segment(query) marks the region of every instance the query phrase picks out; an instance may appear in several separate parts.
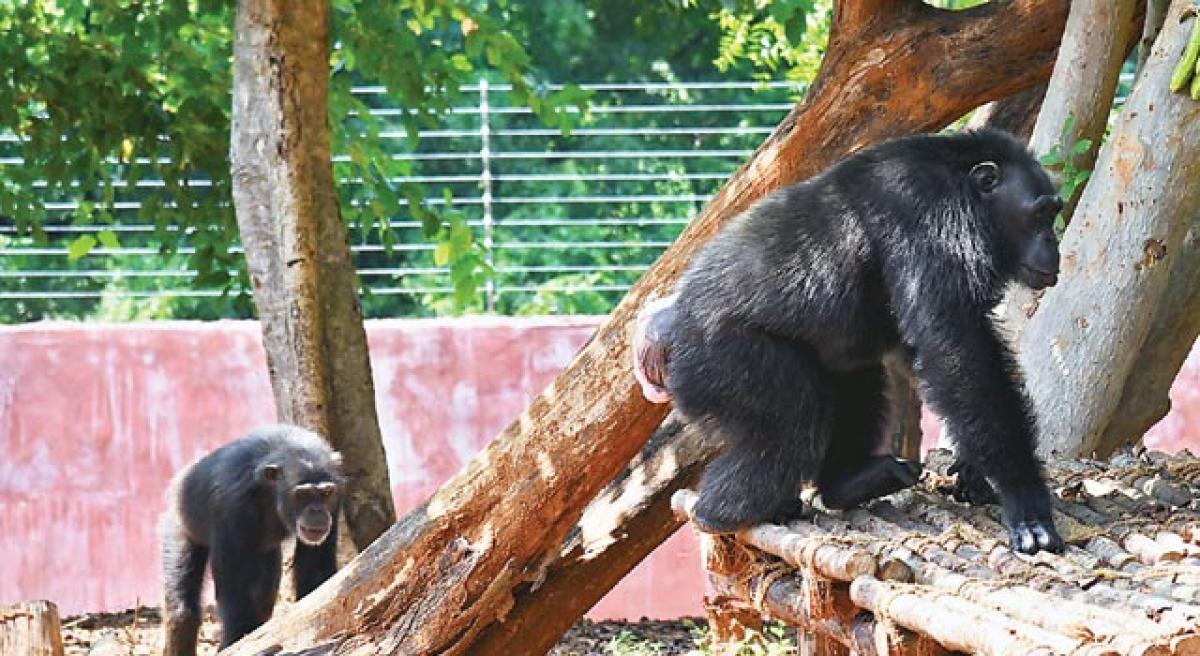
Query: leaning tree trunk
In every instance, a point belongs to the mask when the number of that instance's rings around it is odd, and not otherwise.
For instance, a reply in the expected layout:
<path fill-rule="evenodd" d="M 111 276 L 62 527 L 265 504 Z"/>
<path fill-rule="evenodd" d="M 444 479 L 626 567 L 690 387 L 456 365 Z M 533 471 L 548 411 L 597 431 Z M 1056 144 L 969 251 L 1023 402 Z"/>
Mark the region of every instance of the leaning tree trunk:
<path fill-rule="evenodd" d="M 1094 453 L 1104 446 L 1103 439 L 1163 303 L 1184 302 L 1196 289 L 1194 267 L 1179 280 L 1178 298 L 1163 298 L 1180 258 L 1183 241 L 1200 208 L 1200 103 L 1168 90 L 1168 79 L 1190 33 L 1192 23 L 1179 20 L 1191 0 L 1174 1 L 1162 32 L 1104 148 L 1063 243 L 1063 271 L 1060 283 L 1045 295 L 1045 311 L 1035 314 L 1021 340 L 1021 357 L 1040 421 L 1042 453 L 1069 456 Z"/>
<path fill-rule="evenodd" d="M 629 328 L 642 302 L 671 288 L 693 254 L 728 220 L 773 189 L 808 177 L 855 150 L 886 137 L 940 128 L 982 103 L 1020 91 L 1047 78 L 1066 17 L 1067 0 L 1025 0 L 989 4 L 961 12 L 945 12 L 905 0 L 880 0 L 839 4 L 823 68 L 806 97 L 637 284 L 567 368 L 521 416 L 447 484 L 325 584 L 229 650 L 229 654 L 258 654 L 265 650 L 318 648 L 323 653 L 475 653 L 480 634 L 499 621 L 517 621 L 523 595 L 545 593 L 542 583 L 585 506 L 640 449 L 667 409 L 644 401 L 631 371 Z M 544 620 L 562 629 L 587 608 L 573 602 Z"/>
<path fill-rule="evenodd" d="M 1105 454 L 1123 446 L 1139 442 L 1145 433 L 1169 412 L 1171 405 L 1169 394 L 1172 384 L 1200 334 L 1200 216 L 1191 226 L 1171 271 L 1167 289 L 1162 296 L 1147 338 L 1131 369 L 1135 373 L 1127 378 L 1121 399 L 1097 446 L 1099 453 Z M 1144 28 L 1138 46 L 1137 70 L 1139 76 L 1165 20 L 1169 0 L 1148 0 Z"/>
<path fill-rule="evenodd" d="M 334 188 L 327 109 L 328 76 L 328 0 L 299 0 L 285 4 L 266 0 L 241 0 L 237 5 L 231 151 L 234 202 L 257 307 L 279 419 L 321 432 L 344 457 L 348 482 L 343 508 L 354 544 L 362 549 L 395 522 L 395 515 L 377 415 L 367 344 L 357 295 L 358 283 Z"/>
<path fill-rule="evenodd" d="M 1059 54 L 1029 144 L 1031 150 L 1039 157 L 1058 147 L 1076 172 L 1092 169 L 1106 126 L 1112 105 L 1122 64 L 1140 36 L 1142 2 L 1138 0 L 1076 0 L 1072 5 Z M 1043 295 L 1023 287 L 1013 287 L 999 311 L 1004 318 L 1007 330 L 1015 339 L 1021 334 Z M 1063 215 L 1069 222 L 1083 188 L 1081 184 L 1064 204 Z M 1091 146 L 1083 152 L 1072 153 L 1075 144 L 1085 139 L 1091 141 Z"/>

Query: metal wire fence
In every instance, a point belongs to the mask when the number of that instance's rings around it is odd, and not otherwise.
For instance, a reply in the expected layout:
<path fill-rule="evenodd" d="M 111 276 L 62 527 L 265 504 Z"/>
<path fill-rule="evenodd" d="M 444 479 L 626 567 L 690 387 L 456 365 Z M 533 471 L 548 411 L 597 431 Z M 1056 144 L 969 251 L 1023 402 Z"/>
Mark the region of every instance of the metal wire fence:
<path fill-rule="evenodd" d="M 423 130 L 414 145 L 399 123 L 399 108 L 389 106 L 382 87 L 363 86 L 353 90 L 385 125 L 382 135 L 395 159 L 409 163 L 409 172 L 394 181 L 424 184 L 430 206 L 453 204 L 486 248 L 493 270 L 479 290 L 481 308 L 505 314 L 555 312 L 606 313 L 795 103 L 801 89 L 784 82 L 617 83 L 582 85 L 593 94 L 590 107 L 568 136 L 539 122 L 528 108 L 514 104 L 507 86 L 482 83 L 464 89 L 470 102 L 451 108 L 437 129 Z M 195 287 L 188 258 L 198 247 L 183 233 L 175 255 L 160 255 L 153 219 L 138 219 L 140 206 L 163 182 L 142 179 L 112 206 L 119 248 L 96 248 L 78 261 L 68 258 L 69 240 L 96 227 L 73 225 L 70 220 L 82 198 L 47 201 L 46 242 L 18 236 L 12 221 L 0 216 L 0 323 L 55 316 L 78 317 L 105 316 L 105 304 L 124 304 L 124 314 L 137 314 L 136 307 L 170 308 L 153 316 L 200 318 L 247 315 L 248 303 L 236 304 L 224 290 Z M 434 264 L 434 247 L 403 202 L 388 223 L 398 239 L 388 248 L 372 233 L 350 223 L 352 249 L 362 285 L 366 316 L 421 316 L 445 311 L 452 288 L 448 268 Z M 22 164 L 14 137 L 0 137 L 0 168 Z M 360 180 L 341 179 L 344 197 L 352 198 Z M 1133 80 L 1128 70 L 1121 82 L 1122 96 Z M 199 177 L 190 183 L 200 189 L 210 182 Z M 346 162 L 349 156 L 338 153 L 334 162 Z"/>
<path fill-rule="evenodd" d="M 396 159 L 410 164 L 410 172 L 394 181 L 424 184 L 430 206 L 445 205 L 444 191 L 488 250 L 495 271 L 480 289 L 482 306 L 503 313 L 550 311 L 606 311 L 671 241 L 686 223 L 792 107 L 800 91 L 796 85 L 778 82 L 618 83 L 582 85 L 592 93 L 591 105 L 568 136 L 541 123 L 528 108 L 514 104 L 508 86 L 483 83 L 464 88 L 468 102 L 452 108 L 437 129 L 423 130 L 414 146 L 399 123 L 400 109 L 389 106 L 383 88 L 364 86 L 353 90 L 386 126 L 381 135 Z M 225 291 L 192 286 L 197 273 L 186 265 L 196 246 L 181 234 L 176 255 L 160 256 L 153 220 L 138 219 L 138 210 L 163 182 L 141 179 L 112 206 L 119 248 L 95 248 L 82 259 L 69 260 L 69 240 L 97 228 L 70 223 L 81 199 L 47 201 L 46 242 L 19 236 L 11 220 L 0 218 L 0 304 L 23 303 L 22 317 L 88 315 L 104 300 L 174 302 L 174 317 L 188 317 L 196 303 L 214 305 Z M 389 223 L 398 240 L 388 249 L 369 233 L 351 226 L 352 248 L 363 284 L 366 313 L 377 316 L 421 315 L 452 291 L 448 269 L 434 265 L 434 243 L 421 236 L 420 223 L 407 214 L 404 202 Z M 22 165 L 14 137 L 0 137 L 0 167 Z M 351 196 L 359 180 L 342 179 Z M 190 183 L 201 189 L 210 182 L 199 177 Z M 348 161 L 348 155 L 338 153 L 334 163 Z"/>

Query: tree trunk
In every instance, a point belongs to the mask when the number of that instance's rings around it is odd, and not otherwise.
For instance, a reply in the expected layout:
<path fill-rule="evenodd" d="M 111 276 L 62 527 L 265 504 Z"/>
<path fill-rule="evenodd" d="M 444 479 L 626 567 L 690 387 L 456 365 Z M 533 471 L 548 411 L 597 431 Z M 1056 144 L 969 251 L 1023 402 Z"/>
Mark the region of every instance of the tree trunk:
<path fill-rule="evenodd" d="M 1160 31 L 1163 26 L 1170 0 L 1146 0 L 1146 14 L 1141 38 L 1138 44 L 1136 67 L 1138 74 L 1142 70 Z"/>
<path fill-rule="evenodd" d="M 1138 443 L 1146 432 L 1165 416 L 1171 408 L 1169 390 L 1200 334 L 1200 217 L 1193 221 L 1172 265 L 1166 289 L 1162 295 L 1145 341 L 1132 366 L 1119 402 L 1095 449 L 1103 456 L 1127 445 Z"/>
<path fill-rule="evenodd" d="M 1200 106 L 1182 94 L 1170 94 L 1167 85 L 1173 67 L 1190 33 L 1191 22 L 1180 23 L 1181 13 L 1190 0 L 1174 1 L 1163 31 L 1102 152 L 1093 178 L 1080 201 L 1077 216 L 1063 242 L 1063 271 L 1059 285 L 1049 290 L 1044 300 L 1054 311 L 1036 313 L 1022 337 L 1020 354 L 1040 422 L 1042 452 L 1066 457 L 1097 452 L 1151 328 L 1173 272 L 1179 263 L 1184 237 L 1200 209 Z M 1181 302 L 1195 291 L 1195 275 L 1185 273 L 1178 296 L 1166 302 Z"/>
<path fill-rule="evenodd" d="M 838 6 L 822 71 L 807 95 L 625 298 L 568 367 L 526 411 L 461 472 L 324 585 L 230 649 L 229 654 L 256 654 L 265 650 L 318 648 L 315 653 L 473 653 L 481 632 L 497 621 L 518 621 L 517 599 L 543 578 L 587 502 L 638 452 L 667 409 L 644 401 L 632 373 L 628 331 L 642 302 L 671 288 L 694 253 L 728 220 L 770 191 L 811 176 L 847 154 L 886 137 L 938 129 L 981 103 L 1019 91 L 1047 79 L 1067 12 L 1067 0 L 1020 0 L 949 13 L 918 3 L 882 0 Z"/>
<path fill-rule="evenodd" d="M 1065 151 L 1082 139 L 1092 140 L 1092 147 L 1070 159 L 1076 170 L 1090 170 L 1094 164 L 1111 109 L 1121 67 L 1139 32 L 1138 0 L 1076 0 L 1072 4 L 1063 40 L 1030 143 L 1032 151 L 1041 157 L 1057 145 Z M 1067 216 L 1077 200 L 1080 189 L 1068 202 Z M 1063 133 L 1069 117 L 1073 117 L 1071 131 Z"/>
<path fill-rule="evenodd" d="M 1140 35 L 1140 0 L 1077 0 L 1072 5 L 1064 37 L 1050 82 L 1029 144 L 1032 151 L 1040 157 L 1057 146 L 1076 171 L 1092 170 L 1111 110 L 1122 63 Z M 1035 311 L 1043 294 L 1023 287 L 1013 287 L 1000 310 L 1011 336 L 1018 337 Z M 1062 216 L 1069 222 L 1084 186 L 1080 185 L 1065 203 Z M 1091 148 L 1071 157 L 1071 150 L 1077 142 L 1086 139 L 1092 141 Z M 1063 131 L 1071 116 L 1070 129 Z"/>
<path fill-rule="evenodd" d="M 395 515 L 377 415 L 367 344 L 357 292 L 358 283 L 334 188 L 327 109 L 328 77 L 328 1 L 322 0 L 282 3 L 265 0 L 240 0 L 236 22 L 231 154 L 234 202 L 257 307 L 278 414 L 282 421 L 307 427 L 325 436 L 343 455 L 348 482 L 342 506 L 355 545 L 362 549 L 395 522 Z"/>
<path fill-rule="evenodd" d="M 885 359 L 886 396 L 888 403 L 885 444 L 889 446 L 888 453 L 908 460 L 919 461 L 922 436 L 920 423 L 922 411 L 922 404 L 918 391 L 918 387 L 910 365 L 897 354 L 890 354 Z"/>
<path fill-rule="evenodd" d="M 966 129 L 976 129 L 985 127 L 1003 130 L 1017 136 L 1027 142 L 1031 138 L 1047 89 L 1047 85 L 1042 84 L 1005 98 L 987 104 L 976 111 L 966 125 Z"/>
<path fill-rule="evenodd" d="M 0 654 L 28 656 L 62 656 L 64 652 L 59 615 L 56 605 L 48 601 L 34 601 L 0 608 Z"/>

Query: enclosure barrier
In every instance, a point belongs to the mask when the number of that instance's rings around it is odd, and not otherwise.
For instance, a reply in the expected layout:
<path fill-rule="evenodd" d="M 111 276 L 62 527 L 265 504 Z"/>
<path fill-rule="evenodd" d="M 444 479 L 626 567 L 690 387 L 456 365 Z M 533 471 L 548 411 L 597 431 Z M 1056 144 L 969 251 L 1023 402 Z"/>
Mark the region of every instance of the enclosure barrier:
<path fill-rule="evenodd" d="M 420 142 L 410 142 L 399 120 L 402 112 L 379 86 L 355 86 L 353 92 L 383 124 L 382 147 L 410 170 L 391 179 L 395 186 L 413 182 L 426 190 L 430 209 L 459 211 L 483 248 L 489 269 L 479 288 L 483 309 L 511 315 L 536 295 L 558 299 L 594 294 L 604 300 L 585 309 L 589 313 L 607 312 L 784 116 L 804 90 L 803 84 L 784 81 L 625 82 L 579 85 L 592 94 L 588 109 L 568 135 L 546 126 L 513 96 L 509 84 L 464 85 L 459 103 L 442 116 L 439 128 L 419 131 Z M 0 302 L 27 308 L 7 319 L 0 304 L 0 322 L 24 322 L 41 318 L 89 316 L 103 299 L 128 300 L 146 308 L 163 299 L 213 299 L 230 293 L 222 287 L 195 286 L 195 235 L 180 233 L 174 256 L 161 253 L 155 217 L 139 215 L 145 201 L 158 198 L 165 183 L 150 176 L 131 185 L 116 175 L 113 223 L 102 226 L 119 237 L 119 247 L 94 247 L 83 258 L 71 259 L 69 241 L 99 228 L 73 219 L 84 199 L 58 196 L 43 185 L 46 243 L 21 234 L 11 219 L 0 215 Z M 435 261 L 436 242 L 423 236 L 403 198 L 387 223 L 397 242 L 385 247 L 377 231 L 363 230 L 347 210 L 364 205 L 362 179 L 338 175 L 352 240 L 351 251 L 365 294 L 374 299 L 363 308 L 370 318 L 422 315 L 406 302 L 453 292 L 448 266 Z M 0 134 L 0 168 L 24 166 L 17 136 Z M 1122 75 L 1117 105 L 1132 82 L 1132 72 Z M 213 182 L 198 173 L 187 186 L 209 188 Z M 344 152 L 334 155 L 335 168 L 351 160 Z M 193 318 L 186 304 L 171 317 Z"/>
<path fill-rule="evenodd" d="M 1139 655 L 1200 654 L 1200 460 L 1186 451 L 1174 456 L 1153 452 L 1119 454 L 1108 462 L 1086 460 L 1061 462 L 1047 472 L 1056 495 L 1055 521 L 1069 548 L 1063 555 L 1020 556 L 1009 549 L 997 506 L 970 507 L 948 499 L 950 452 L 930 452 L 919 486 L 847 512 L 819 512 L 787 526 L 764 524 L 727 537 L 701 534 L 703 561 L 713 589 L 705 604 L 716 654 L 735 654 L 760 636 L 764 616 L 798 627 L 802 654 L 1018 654 Z M 697 494 L 682 489 L 672 499 L 676 512 L 691 519 Z"/>
<path fill-rule="evenodd" d="M 352 92 L 382 124 L 381 146 L 411 171 L 391 178 L 394 185 L 417 183 L 427 190 L 426 206 L 443 211 L 449 204 L 462 215 L 484 249 L 491 269 L 480 288 L 484 308 L 493 312 L 504 295 L 602 293 L 614 303 L 669 244 L 689 220 L 790 109 L 804 86 L 784 81 L 619 82 L 579 85 L 592 95 L 587 112 L 569 134 L 546 126 L 513 96 L 511 85 L 481 82 L 461 87 L 458 102 L 443 116 L 439 128 L 419 130 L 420 142 L 410 142 L 399 120 L 403 112 L 380 86 L 354 86 Z M 72 220 L 82 198 L 60 198 L 42 186 L 47 217 L 43 229 L 51 240 L 45 243 L 21 236 L 13 221 L 0 216 L 0 302 L 57 303 L 52 307 L 92 307 L 82 303 L 103 298 L 146 300 L 220 297 L 225 290 L 191 285 L 198 273 L 189 257 L 197 252 L 191 235 L 181 235 L 175 257 L 163 255 L 153 236 L 157 226 L 153 217 L 138 216 L 143 204 L 164 186 L 163 180 L 141 179 L 132 187 L 116 175 L 117 200 L 110 206 L 115 223 L 103 226 L 120 237 L 119 247 L 96 247 L 78 261 L 70 260 L 69 240 L 99 228 Z M 402 199 L 388 223 L 398 242 L 385 247 L 376 231 L 365 232 L 350 219 L 352 254 L 365 291 L 376 297 L 436 295 L 453 292 L 448 265 L 437 265 L 433 256 L 437 243 L 421 235 L 421 223 L 410 215 L 407 199 Z M 16 136 L 0 134 L 0 168 L 24 166 Z M 349 196 L 348 206 L 360 207 L 362 180 L 339 175 L 339 187 Z M 188 186 L 209 188 L 213 182 L 198 174 Z M 335 167 L 351 160 L 340 151 L 333 156 Z M 396 316 L 394 311 L 371 316 Z"/>

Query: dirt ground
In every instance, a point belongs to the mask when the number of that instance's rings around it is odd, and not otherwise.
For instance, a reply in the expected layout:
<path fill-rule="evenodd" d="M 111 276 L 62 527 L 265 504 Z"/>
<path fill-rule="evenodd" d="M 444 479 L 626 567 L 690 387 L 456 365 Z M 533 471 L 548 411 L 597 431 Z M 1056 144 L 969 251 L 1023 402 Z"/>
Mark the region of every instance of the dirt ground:
<path fill-rule="evenodd" d="M 675 621 L 597 622 L 583 620 L 576 624 L 550 653 L 554 656 L 652 656 L 701 655 L 708 653 L 705 643 L 706 625 L 702 618 L 683 618 Z M 76 656 L 147 656 L 160 653 L 160 616 L 157 608 L 143 608 L 113 613 L 100 613 L 64 618 L 62 625 L 66 654 Z M 219 626 L 210 612 L 202 628 L 200 638 L 200 656 L 211 656 L 216 653 Z M 781 634 L 775 647 L 767 651 L 772 654 L 794 653 L 789 639 Z"/>

